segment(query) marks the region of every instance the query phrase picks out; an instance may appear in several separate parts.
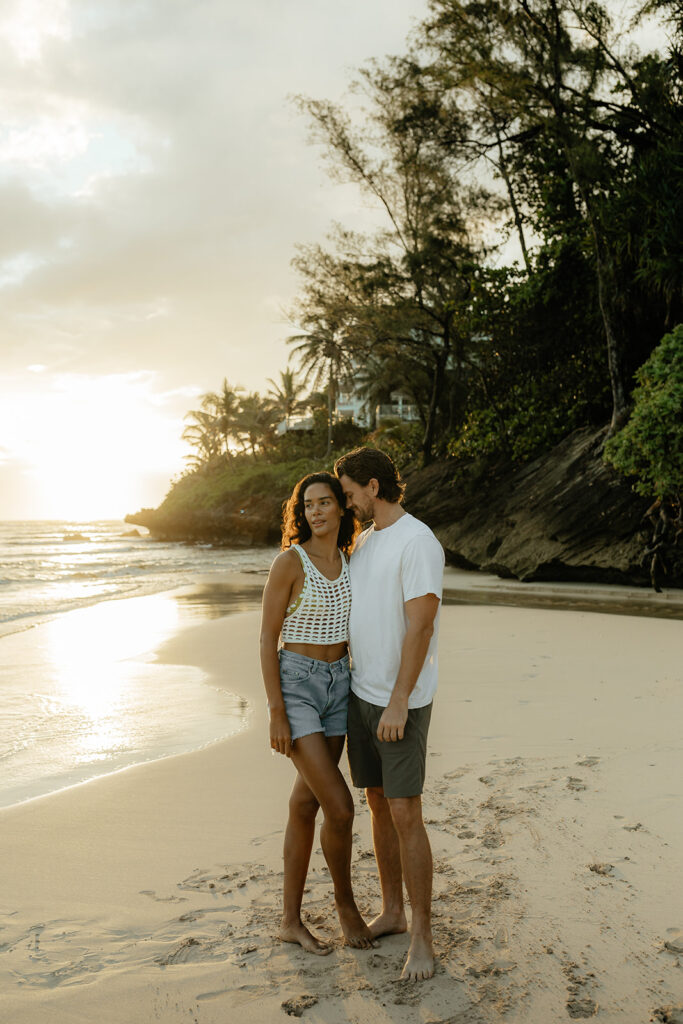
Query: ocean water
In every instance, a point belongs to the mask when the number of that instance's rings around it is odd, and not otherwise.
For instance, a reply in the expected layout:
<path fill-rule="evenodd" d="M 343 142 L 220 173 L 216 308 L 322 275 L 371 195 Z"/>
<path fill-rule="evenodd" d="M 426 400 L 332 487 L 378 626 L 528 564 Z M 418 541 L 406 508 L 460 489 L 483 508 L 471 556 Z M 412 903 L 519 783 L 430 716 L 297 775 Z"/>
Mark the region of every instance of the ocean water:
<path fill-rule="evenodd" d="M 230 680 L 214 681 L 195 666 L 163 664 L 154 653 L 172 636 L 209 618 L 257 606 L 260 583 L 275 552 L 271 549 L 234 550 L 156 542 L 146 536 L 125 536 L 132 529 L 120 521 L 87 522 L 10 522 L 0 523 L 0 808 L 139 763 L 194 750 L 239 731 L 247 724 L 250 711 L 240 694 L 230 689 Z M 219 582 L 231 570 L 254 574 L 254 590 L 242 593 Z"/>
<path fill-rule="evenodd" d="M 24 522 L 0 522 L 0 636 L 33 625 L 47 617 L 104 600 L 148 594 L 192 583 L 199 578 L 232 571 L 261 572 L 268 567 L 275 553 L 274 549 L 231 549 L 153 541 L 149 536 L 130 536 L 134 529 L 121 521 L 74 522 L 70 521 L 28 521 Z"/>

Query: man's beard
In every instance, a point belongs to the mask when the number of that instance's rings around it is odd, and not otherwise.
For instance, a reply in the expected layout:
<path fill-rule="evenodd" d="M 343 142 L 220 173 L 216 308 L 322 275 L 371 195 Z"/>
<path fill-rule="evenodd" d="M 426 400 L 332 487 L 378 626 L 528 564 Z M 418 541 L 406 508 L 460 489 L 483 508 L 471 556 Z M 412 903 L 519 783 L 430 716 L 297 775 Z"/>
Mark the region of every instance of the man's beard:
<path fill-rule="evenodd" d="M 369 522 L 373 519 L 373 511 L 371 507 L 353 506 L 354 517 L 362 524 Z"/>

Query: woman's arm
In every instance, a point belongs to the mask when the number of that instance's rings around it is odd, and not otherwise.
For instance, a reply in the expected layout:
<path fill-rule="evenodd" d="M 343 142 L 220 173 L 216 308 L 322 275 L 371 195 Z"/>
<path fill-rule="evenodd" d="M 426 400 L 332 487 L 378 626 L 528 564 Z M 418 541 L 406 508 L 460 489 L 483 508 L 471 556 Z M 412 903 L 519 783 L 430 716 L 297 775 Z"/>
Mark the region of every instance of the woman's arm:
<path fill-rule="evenodd" d="M 293 587 L 300 569 L 299 559 L 288 550 L 278 555 L 272 565 L 263 595 L 260 641 L 260 657 L 270 719 L 270 744 L 272 749 L 288 757 L 291 752 L 291 732 L 281 691 L 279 662 L 277 654 L 278 640 Z"/>

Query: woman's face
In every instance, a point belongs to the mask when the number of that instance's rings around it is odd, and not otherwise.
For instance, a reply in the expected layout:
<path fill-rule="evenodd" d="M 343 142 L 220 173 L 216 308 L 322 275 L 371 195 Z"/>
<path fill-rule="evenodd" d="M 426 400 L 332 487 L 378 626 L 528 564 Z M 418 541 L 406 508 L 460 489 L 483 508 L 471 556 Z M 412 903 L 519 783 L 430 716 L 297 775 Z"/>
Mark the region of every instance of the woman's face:
<path fill-rule="evenodd" d="M 314 537 L 325 537 L 332 533 L 336 539 L 338 533 L 342 515 L 342 511 L 332 490 L 326 483 L 316 483 L 308 486 L 304 493 L 304 514 Z"/>

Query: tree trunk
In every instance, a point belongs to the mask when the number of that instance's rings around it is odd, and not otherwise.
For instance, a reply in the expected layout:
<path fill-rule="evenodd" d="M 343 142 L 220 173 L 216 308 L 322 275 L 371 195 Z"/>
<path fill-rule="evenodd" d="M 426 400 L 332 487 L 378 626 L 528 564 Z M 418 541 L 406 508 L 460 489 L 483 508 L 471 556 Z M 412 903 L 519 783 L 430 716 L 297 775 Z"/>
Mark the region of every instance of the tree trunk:
<path fill-rule="evenodd" d="M 332 434 L 334 401 L 334 382 L 331 373 L 328 384 L 328 421 L 326 458 L 329 458 L 332 452 Z"/>
<path fill-rule="evenodd" d="M 437 412 L 444 385 L 445 370 L 450 344 L 446 348 L 447 333 L 444 338 L 444 348 L 436 354 L 432 383 L 432 389 L 425 430 L 422 445 L 422 463 L 425 468 L 433 461 L 433 451 L 436 429 Z"/>
<path fill-rule="evenodd" d="M 506 186 L 521 249 L 523 258 L 527 273 L 531 273 L 531 266 L 525 239 L 522 216 L 517 203 L 510 177 L 508 173 L 506 160 L 504 155 L 500 133 L 497 122 L 494 124 L 499 157 L 499 169 Z"/>
<path fill-rule="evenodd" d="M 609 256 L 606 267 L 604 256 L 600 251 L 601 245 L 596 240 L 596 254 L 598 294 L 605 335 L 613 405 L 608 437 L 615 433 L 623 427 L 628 417 L 628 410 L 623 375 L 622 346 L 615 328 L 613 315 L 614 289 L 613 274 L 611 270 L 611 260 Z"/>
<path fill-rule="evenodd" d="M 580 175 L 576 170 L 572 154 L 568 145 L 567 154 L 573 176 L 584 204 L 593 241 L 596 269 L 599 303 L 605 336 L 613 406 L 611 421 L 607 437 L 611 436 L 624 425 L 628 417 L 628 410 L 623 371 L 623 345 L 616 322 L 615 309 L 617 293 L 612 256 L 609 250 L 609 244 L 601 230 L 598 213 L 594 209 L 592 200 Z"/>

